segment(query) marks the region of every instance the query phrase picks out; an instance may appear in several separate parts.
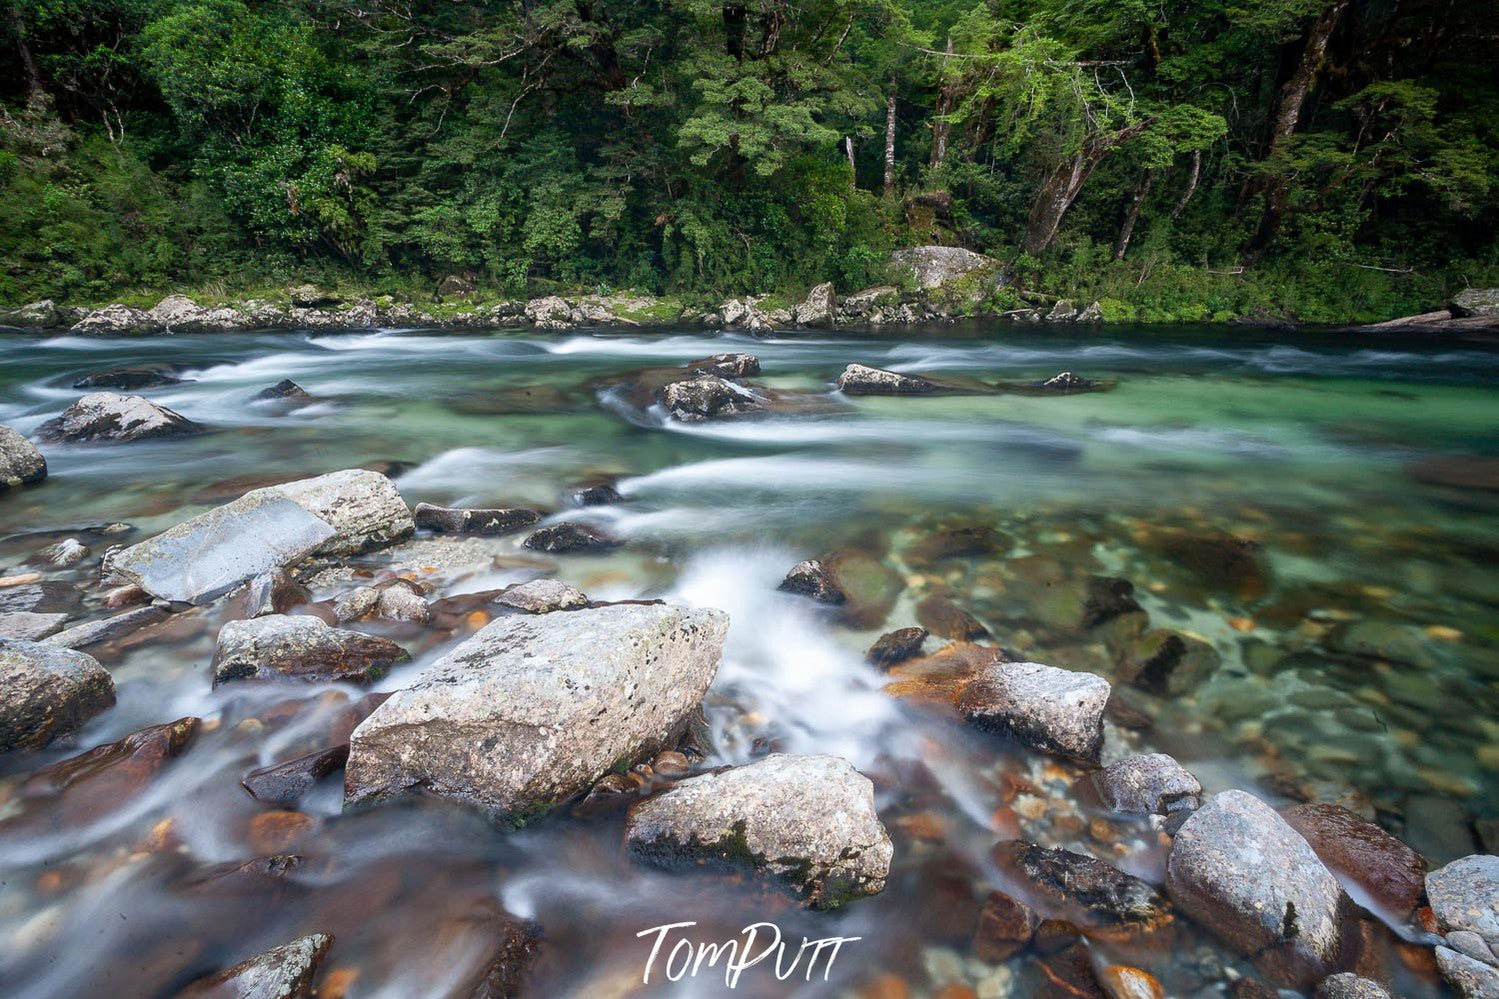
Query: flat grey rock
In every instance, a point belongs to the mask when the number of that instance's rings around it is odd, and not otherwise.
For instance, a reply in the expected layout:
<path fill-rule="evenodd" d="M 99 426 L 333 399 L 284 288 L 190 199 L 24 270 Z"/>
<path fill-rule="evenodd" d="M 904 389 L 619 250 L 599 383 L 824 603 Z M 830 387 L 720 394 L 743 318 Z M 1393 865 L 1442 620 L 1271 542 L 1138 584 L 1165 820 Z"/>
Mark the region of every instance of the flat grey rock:
<path fill-rule="evenodd" d="M 192 518 L 152 538 L 111 555 L 107 561 L 109 571 L 163 599 L 201 604 L 263 573 L 289 567 L 310 556 L 351 554 L 410 535 L 414 529 L 411 514 L 392 482 L 378 472 L 350 469 L 251 491 L 236 500 Z"/>
<path fill-rule="evenodd" d="M 666 747 L 700 703 L 717 670 L 729 621 L 722 611 L 633 604 L 608 606 L 565 613 L 499 617 L 423 671 L 415 683 L 386 700 L 354 730 L 345 778 L 345 801 L 360 804 L 415 790 L 461 801 L 504 823 L 521 824 L 592 785 L 610 769 L 637 761 Z"/>
<path fill-rule="evenodd" d="M 111 675 L 91 657 L 82 652 L 26 641 L 0 638 L 0 752 L 20 748 L 41 748 L 56 737 L 72 732 L 95 715 L 115 704 L 115 689 Z"/>
<path fill-rule="evenodd" d="M 982 666 L 964 689 L 958 706 L 966 719 L 978 728 L 1009 736 L 1027 747 L 1086 762 L 1098 763 L 1103 745 L 1103 714 L 1112 688 L 1108 682 L 1095 674 L 1068 670 L 1032 662 L 1013 663 L 997 662 Z"/>
<path fill-rule="evenodd" d="M 107 618 L 81 624 L 53 635 L 45 640 L 46 644 L 75 649 L 81 649 L 125 636 L 151 624 L 164 620 L 169 615 L 163 610 L 153 606 L 138 607 Z"/>
<path fill-rule="evenodd" d="M 8 426 L 0 425 L 0 492 L 18 486 L 42 481 L 47 476 L 47 465 L 42 455 L 32 443 Z"/>
<path fill-rule="evenodd" d="M 41 613 L 29 611 L 0 612 L 0 639 L 17 639 L 27 641 L 39 641 L 60 631 L 70 615 L 64 613 Z"/>
<path fill-rule="evenodd" d="M 1318 980 L 1338 959 L 1341 943 L 1344 896 L 1339 883 L 1298 833 L 1268 804 L 1241 790 L 1221 792 L 1184 822 L 1175 837 L 1168 857 L 1166 887 L 1171 899 L 1194 919 L 1245 955 L 1259 955 L 1276 948 L 1279 962 L 1290 978 Z"/>
<path fill-rule="evenodd" d="M 493 601 L 498 604 L 536 614 L 586 607 L 590 600 L 582 591 L 558 580 L 547 578 L 538 578 L 508 587 Z"/>
<path fill-rule="evenodd" d="M 1314 999 L 1391 999 L 1390 994 L 1378 983 L 1349 972 L 1345 972 L 1330 976 L 1320 983 L 1314 993 Z"/>
<path fill-rule="evenodd" d="M 834 908 L 856 898 L 883 891 L 893 855 L 893 846 L 876 813 L 872 782 L 840 757 L 825 755 L 801 756 L 774 754 L 752 764 L 689 778 L 632 809 L 627 830 L 628 850 L 638 859 L 664 866 L 694 866 L 701 861 L 732 867 L 749 867 L 778 879 L 813 908 Z"/>

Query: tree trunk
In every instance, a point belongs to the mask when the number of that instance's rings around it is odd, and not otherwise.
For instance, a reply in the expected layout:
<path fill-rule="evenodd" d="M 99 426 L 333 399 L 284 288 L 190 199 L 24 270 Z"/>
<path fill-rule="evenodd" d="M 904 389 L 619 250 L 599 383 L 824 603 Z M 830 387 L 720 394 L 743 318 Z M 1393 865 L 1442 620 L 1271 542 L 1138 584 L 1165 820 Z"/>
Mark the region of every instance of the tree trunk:
<path fill-rule="evenodd" d="M 13 4 L 7 4 L 6 13 L 8 26 L 14 35 L 17 51 L 26 79 L 26 97 L 28 102 L 42 91 L 42 80 L 40 70 L 26 40 L 26 30 L 18 8 Z"/>
<path fill-rule="evenodd" d="M 850 136 L 844 136 L 844 145 L 848 163 L 850 167 L 851 187 L 857 188 L 857 172 L 855 158 L 853 141 Z"/>
<path fill-rule="evenodd" d="M 1052 243 L 1063 219 L 1095 168 L 1110 151 L 1140 134 L 1153 125 L 1157 119 L 1153 116 L 1124 129 L 1087 140 L 1081 151 L 1060 163 L 1049 172 L 1030 209 L 1023 249 L 1029 256 L 1038 256 Z"/>
<path fill-rule="evenodd" d="M 1135 228 L 1154 178 L 1154 172 L 1147 168 L 1143 173 L 1124 216 L 1115 248 L 1115 260 L 1123 260 L 1131 240 Z"/>
<path fill-rule="evenodd" d="M 884 153 L 884 188 L 887 194 L 893 192 L 895 180 L 896 146 L 895 147 L 897 103 L 895 79 L 892 77 L 887 97 L 887 106 Z"/>
<path fill-rule="evenodd" d="M 1202 161 L 1202 150 L 1194 150 L 1191 168 L 1186 189 L 1170 216 L 1174 222 L 1185 210 L 1188 204 L 1194 195 L 1200 180 Z"/>
<path fill-rule="evenodd" d="M 1327 46 L 1343 12 L 1352 0 L 1335 0 L 1324 6 L 1310 29 L 1301 58 L 1294 72 L 1282 89 L 1268 149 L 1267 159 L 1273 157 L 1282 150 L 1298 126 L 1307 95 L 1325 60 Z M 1269 245 L 1279 231 L 1289 204 L 1289 193 L 1286 176 L 1278 173 L 1268 179 L 1265 190 L 1265 208 L 1259 226 L 1244 248 L 1241 262 L 1247 266 L 1252 265 Z"/>
<path fill-rule="evenodd" d="M 945 161 L 951 128 L 951 123 L 946 119 L 953 109 L 955 84 L 946 78 L 947 59 L 943 61 L 943 81 L 940 86 L 934 123 L 934 133 L 930 165 L 932 169 L 939 169 Z M 946 44 L 946 55 L 950 57 L 954 50 L 950 36 Z"/>

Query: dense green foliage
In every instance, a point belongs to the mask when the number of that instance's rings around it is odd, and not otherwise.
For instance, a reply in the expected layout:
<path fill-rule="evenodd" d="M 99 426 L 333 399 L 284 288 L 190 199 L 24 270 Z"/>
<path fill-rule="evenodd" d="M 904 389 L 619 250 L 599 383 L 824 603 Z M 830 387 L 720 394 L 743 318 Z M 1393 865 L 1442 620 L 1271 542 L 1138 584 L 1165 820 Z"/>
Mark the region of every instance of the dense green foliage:
<path fill-rule="evenodd" d="M 532 0 L 456 3 L 445 0 L 19 0 L 6 4 L 0 108 L 0 302 L 50 296 L 79 302 L 186 286 L 232 291 L 309 277 L 423 297 L 455 274 L 498 296 L 562 287 L 625 288 L 686 295 L 795 290 L 829 278 L 845 291 L 879 281 L 892 246 L 957 242 L 1010 261 L 1022 288 L 1103 299 L 1113 313 L 1168 320 L 1283 309 L 1314 320 L 1395 314 L 1438 301 L 1456 285 L 1499 276 L 1499 97 L 1484 6 L 1417 0 L 850 0 Z"/>

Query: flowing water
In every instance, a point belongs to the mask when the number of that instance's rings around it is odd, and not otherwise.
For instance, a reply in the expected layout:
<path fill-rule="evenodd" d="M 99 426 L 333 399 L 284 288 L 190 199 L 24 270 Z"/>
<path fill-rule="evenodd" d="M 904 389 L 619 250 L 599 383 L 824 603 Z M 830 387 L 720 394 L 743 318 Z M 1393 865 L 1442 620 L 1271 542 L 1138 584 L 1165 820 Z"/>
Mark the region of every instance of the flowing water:
<path fill-rule="evenodd" d="M 516 537 L 436 546 L 424 539 L 313 579 L 320 600 L 390 567 L 414 569 L 442 596 L 478 591 L 549 571 L 600 599 L 648 598 L 724 608 L 733 619 L 723 664 L 706 706 L 715 741 L 706 765 L 747 762 L 768 750 L 839 753 L 870 776 L 897 850 L 888 890 L 831 914 L 808 914 L 754 879 L 655 871 L 622 852 L 623 815 L 555 816 L 516 833 L 497 832 L 461 809 L 415 801 L 343 814 L 336 774 L 292 815 L 265 813 L 238 785 L 246 771 L 320 748 L 362 692 L 349 686 L 211 685 L 208 664 L 227 601 L 93 650 L 116 678 L 119 700 L 66 747 L 0 757 L 0 992 L 8 996 L 153 996 L 308 931 L 336 936 L 321 977 L 325 996 L 457 996 L 491 953 L 498 910 L 537 921 L 545 936 L 532 990 L 537 996 L 728 995 L 721 972 L 643 984 L 651 926 L 692 920 L 699 940 L 725 940 L 753 921 L 776 922 L 789 939 L 853 936 L 831 967 L 777 981 L 763 966 L 745 973 L 733 995 L 847 995 L 904 984 L 918 997 L 961 983 L 986 996 L 1039 994 L 1036 956 L 987 965 L 968 950 L 980 901 L 1004 880 L 988 853 L 1002 835 L 1089 853 L 1158 882 L 1166 840 L 1152 825 L 1106 819 L 1079 771 L 970 730 L 863 662 L 880 632 L 914 624 L 919 601 L 942 593 L 978 617 L 997 643 L 1033 659 L 1110 676 L 1136 719 L 1108 727 L 1108 759 L 1143 749 L 1173 752 L 1212 791 L 1243 786 L 1274 802 L 1338 799 L 1374 817 L 1439 863 L 1493 845 L 1499 781 L 1499 351 L 1476 345 L 1305 336 L 1290 344 L 1208 330 L 1017 331 L 1006 326 L 883 336 L 391 331 L 124 339 L 9 337 L 0 342 L 0 421 L 28 434 L 80 394 L 71 383 L 88 372 L 121 365 L 174 365 L 186 382 L 141 393 L 212 428 L 196 438 L 108 447 L 50 446 L 48 482 L 0 499 L 0 576 L 57 537 L 77 535 L 96 548 L 148 536 L 256 485 L 381 461 L 410 503 L 559 505 L 564 489 L 583 480 L 615 479 L 625 503 L 565 512 L 629 539 L 610 555 L 536 557 Z M 632 405 L 609 379 L 725 350 L 761 357 L 756 384 L 815 399 L 784 416 L 684 425 Z M 206 721 L 192 748 L 156 772 L 72 804 L 21 801 L 20 780 L 39 765 L 187 714 Z M 994 383 L 1032 381 L 1065 370 L 1118 383 L 1109 391 L 1051 398 L 1017 393 L 911 398 L 842 398 L 830 383 L 848 362 Z M 902 590 L 886 616 L 854 622 L 775 587 L 794 562 L 836 550 L 881 560 Z M 1243 968 L 1207 938 L 1185 930 L 1172 947 L 1095 939 L 1094 958 L 1145 967 L 1174 995 L 1210 995 Z M 1191 639 L 1199 675 L 1144 691 L 1115 675 L 1145 622 Z M 1093 575 L 1129 580 L 1141 610 L 1089 629 L 1055 596 Z M 376 688 L 396 689 L 476 626 L 466 620 L 453 633 L 371 624 L 415 653 Z M 1385 972 L 1410 995 L 1439 995 L 1424 966 L 1395 944 L 1398 925 L 1381 940 Z M 921 541 L 949 528 L 992 528 L 990 548 L 949 558 Z M 209 877 L 259 855 L 292 853 L 301 863 L 279 877 Z M 301 409 L 247 401 L 252 393 L 288 377 L 317 397 Z M 92 585 L 97 560 L 55 577 Z"/>

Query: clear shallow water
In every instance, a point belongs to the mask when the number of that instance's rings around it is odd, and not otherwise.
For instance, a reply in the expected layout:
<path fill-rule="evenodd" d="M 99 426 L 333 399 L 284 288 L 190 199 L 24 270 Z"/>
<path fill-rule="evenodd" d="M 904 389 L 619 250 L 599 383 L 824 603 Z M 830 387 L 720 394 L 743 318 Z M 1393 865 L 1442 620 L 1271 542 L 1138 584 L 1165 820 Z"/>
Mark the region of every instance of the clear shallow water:
<path fill-rule="evenodd" d="M 49 482 L 0 500 L 0 570 L 15 566 L 48 541 L 34 533 L 121 520 L 143 537 L 262 482 L 380 461 L 404 462 L 397 482 L 408 502 L 556 504 L 568 484 L 615 476 L 626 504 L 573 513 L 630 539 L 618 554 L 544 560 L 596 598 L 654 597 L 727 609 L 733 621 L 725 661 L 708 703 L 718 762 L 746 762 L 766 748 L 843 754 L 872 777 L 897 850 L 890 888 L 833 916 L 797 913 L 775 892 L 736 878 L 663 874 L 631 864 L 620 851 L 622 818 L 555 819 L 507 836 L 456 810 L 422 803 L 341 815 L 336 778 L 305 803 L 292 840 L 278 838 L 237 783 L 247 770 L 319 748 L 353 688 L 211 688 L 206 670 L 222 608 L 192 613 L 137 642 L 95 649 L 117 678 L 119 705 L 83 730 L 80 749 L 191 713 L 208 723 L 189 752 L 107 808 L 0 828 L 0 979 L 15 996 L 152 995 L 307 931 L 338 937 L 324 969 L 354 996 L 447 995 L 483 958 L 486 904 L 538 920 L 546 936 L 536 995 L 726 995 L 721 977 L 639 985 L 649 946 L 634 935 L 660 923 L 697 919 L 700 939 L 723 940 L 754 920 L 775 920 L 789 937 L 854 936 L 826 983 L 745 975 L 734 994 L 840 995 L 891 972 L 922 996 L 955 981 L 1019 996 L 1035 993 L 1035 958 L 986 967 L 967 951 L 978 900 L 1001 880 L 987 853 L 1002 832 L 1097 855 L 1158 881 L 1162 842 L 1145 825 L 1099 823 L 1072 769 L 1009 748 L 889 692 L 861 654 L 881 631 L 914 624 L 917 601 L 941 592 L 976 615 L 999 643 L 1039 660 L 1115 676 L 1123 635 L 1072 627 L 1052 614 L 1046 594 L 1060 572 L 1127 578 L 1154 628 L 1171 628 L 1212 645 L 1218 661 L 1198 686 L 1161 696 L 1125 690 L 1155 724 L 1144 733 L 1110 729 L 1111 751 L 1170 750 L 1213 791 L 1240 785 L 1279 802 L 1310 796 L 1350 801 L 1441 862 L 1475 849 L 1499 802 L 1499 492 L 1431 481 L 1499 454 L 1499 350 L 1448 343 L 1310 338 L 1292 345 L 1214 332 L 1017 333 L 1007 327 L 908 338 L 405 332 L 0 341 L 0 421 L 28 433 L 77 397 L 76 378 L 115 365 L 174 364 L 190 382 L 141 393 L 214 429 L 198 438 L 106 448 L 49 448 Z M 1112 392 L 1056 397 L 829 398 L 803 414 L 700 425 L 670 425 L 602 387 L 611 377 L 732 349 L 761 357 L 759 385 L 822 397 L 847 362 L 1001 382 L 1042 378 L 1064 370 L 1119 382 Z M 853 630 L 774 586 L 793 562 L 836 549 L 879 557 L 906 585 L 883 624 Z M 1180 995 L 1211 987 L 1231 960 L 1191 933 L 1166 952 L 1098 941 L 1099 958 L 1144 966 Z M 522 560 L 518 536 L 426 575 L 443 594 L 478 591 L 551 568 Z M 933 562 L 915 558 L 915 546 L 936 529 L 979 524 L 1002 533 L 1003 552 Z M 205 868 L 287 851 L 304 861 L 285 878 L 203 888 Z M 416 657 L 377 687 L 392 690 L 467 633 L 391 631 Z M 246 400 L 280 378 L 292 378 L 321 401 L 291 412 Z M 7 795 L 32 768 L 68 753 L 0 757 Z M 368 559 L 366 570 L 443 562 L 431 549 Z M 1412 995 L 1436 993 L 1389 949 L 1392 972 Z M 1226 571 L 1215 553 L 1227 538 L 1247 543 L 1252 557 Z M 328 577 L 316 596 L 332 596 L 354 582 Z M 1012 794 L 1022 776 L 1037 793 Z"/>

